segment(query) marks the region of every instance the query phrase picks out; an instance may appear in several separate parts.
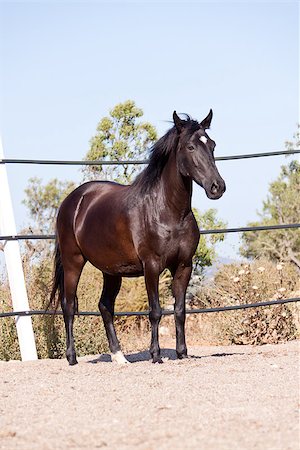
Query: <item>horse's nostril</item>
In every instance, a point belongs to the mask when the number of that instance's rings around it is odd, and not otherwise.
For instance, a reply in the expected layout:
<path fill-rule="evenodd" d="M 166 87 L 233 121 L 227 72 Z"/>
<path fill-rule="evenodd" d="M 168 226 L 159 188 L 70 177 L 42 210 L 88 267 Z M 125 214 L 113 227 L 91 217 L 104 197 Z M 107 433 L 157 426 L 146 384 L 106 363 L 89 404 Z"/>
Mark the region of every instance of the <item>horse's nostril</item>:
<path fill-rule="evenodd" d="M 217 181 L 214 181 L 212 184 L 211 188 L 211 192 L 212 194 L 216 194 L 217 193 L 219 189 L 219 185 Z"/>

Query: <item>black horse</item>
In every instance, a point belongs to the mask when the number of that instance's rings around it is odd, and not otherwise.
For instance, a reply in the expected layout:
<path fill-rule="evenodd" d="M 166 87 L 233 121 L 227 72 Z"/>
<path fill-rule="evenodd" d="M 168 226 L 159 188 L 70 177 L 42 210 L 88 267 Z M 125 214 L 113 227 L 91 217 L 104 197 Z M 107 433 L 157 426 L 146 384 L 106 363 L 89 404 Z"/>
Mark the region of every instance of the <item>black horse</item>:
<path fill-rule="evenodd" d="M 70 365 L 77 364 L 73 334 L 73 322 L 77 307 L 76 290 L 83 267 L 88 260 L 103 273 L 104 283 L 99 304 L 113 360 L 122 363 L 128 362 L 121 351 L 113 323 L 115 301 L 121 286 L 122 277 L 144 276 L 149 302 L 149 317 L 152 329 L 150 352 L 154 362 L 162 363 L 158 338 L 158 328 L 162 313 L 159 301 L 158 285 L 160 273 L 168 267 L 173 277 L 172 290 L 175 300 L 176 348 L 178 358 L 187 357 L 184 326 L 185 322 L 185 297 L 192 270 L 192 258 L 199 242 L 199 230 L 191 208 L 192 180 L 203 187 L 209 199 L 219 199 L 225 191 L 225 184 L 216 167 L 214 157 L 215 142 L 206 134 L 212 119 L 212 109 L 201 123 L 187 117 L 183 120 L 173 113 L 174 125 L 152 148 L 148 166 L 140 173 L 131 185 L 121 185 L 113 182 L 99 181 L 88 182 L 80 186 L 67 196 L 59 208 L 56 229 L 55 272 L 51 297 L 52 304 L 58 291 L 57 301 L 61 302 L 66 330 L 67 344 L 66 356 Z"/>

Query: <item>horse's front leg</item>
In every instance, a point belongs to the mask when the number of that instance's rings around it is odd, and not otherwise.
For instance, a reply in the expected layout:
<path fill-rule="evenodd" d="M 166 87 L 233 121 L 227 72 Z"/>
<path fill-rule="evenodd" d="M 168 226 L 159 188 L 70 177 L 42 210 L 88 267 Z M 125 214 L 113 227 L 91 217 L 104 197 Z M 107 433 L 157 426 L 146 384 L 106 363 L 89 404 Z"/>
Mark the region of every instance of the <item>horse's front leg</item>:
<path fill-rule="evenodd" d="M 185 323 L 186 311 L 185 300 L 187 287 L 191 276 L 192 268 L 192 262 L 191 265 L 179 265 L 174 274 L 173 273 L 172 291 L 175 298 L 174 312 L 175 312 L 176 339 L 176 349 L 177 355 L 179 359 L 186 358 L 187 356 L 187 350 L 185 338 Z"/>
<path fill-rule="evenodd" d="M 149 306 L 149 318 L 151 325 L 151 338 L 150 353 L 152 357 L 154 363 L 162 363 L 158 338 L 158 329 L 162 314 L 162 310 L 160 306 L 159 299 L 159 292 L 158 288 L 159 278 L 159 269 L 158 264 L 154 261 L 149 261 L 144 264 L 144 272 L 146 288 L 148 296 Z"/>

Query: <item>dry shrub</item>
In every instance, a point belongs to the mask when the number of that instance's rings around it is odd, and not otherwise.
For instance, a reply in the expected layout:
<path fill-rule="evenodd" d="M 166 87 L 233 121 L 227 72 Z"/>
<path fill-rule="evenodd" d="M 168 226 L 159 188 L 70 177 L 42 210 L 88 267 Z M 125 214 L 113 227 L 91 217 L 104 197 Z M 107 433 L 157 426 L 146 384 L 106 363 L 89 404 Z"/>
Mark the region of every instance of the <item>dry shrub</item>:
<path fill-rule="evenodd" d="M 275 264 L 266 260 L 257 260 L 250 264 L 232 264 L 223 266 L 216 275 L 212 286 L 205 286 L 198 290 L 197 295 L 193 300 L 193 307 L 214 307 L 253 303 L 292 297 L 299 281 L 299 276 L 295 268 L 288 264 Z M 260 344 L 284 342 L 299 337 L 299 327 L 297 331 L 297 317 L 299 313 L 299 304 L 292 305 L 287 304 L 243 310 L 208 314 L 189 319 L 191 329 L 190 333 L 196 333 L 197 327 L 204 330 L 199 332 L 199 339 L 221 344 Z"/>
<path fill-rule="evenodd" d="M 15 319 L 12 317 L 8 317 L 6 318 L 0 318 L 0 359 L 4 360 L 15 359 L 20 359 L 20 355 L 18 343 L 15 323 Z M 11 311 L 11 298 L 9 289 L 6 283 L 2 281 L 0 287 L 0 312 L 7 312 Z"/>

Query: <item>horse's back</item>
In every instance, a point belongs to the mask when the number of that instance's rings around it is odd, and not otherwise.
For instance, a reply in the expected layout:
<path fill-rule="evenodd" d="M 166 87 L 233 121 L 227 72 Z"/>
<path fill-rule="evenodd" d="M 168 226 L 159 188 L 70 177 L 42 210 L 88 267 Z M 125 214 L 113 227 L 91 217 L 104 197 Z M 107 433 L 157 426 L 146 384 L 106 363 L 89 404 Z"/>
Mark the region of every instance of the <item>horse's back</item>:
<path fill-rule="evenodd" d="M 101 197 L 106 195 L 111 192 L 117 189 L 123 189 L 127 187 L 116 183 L 103 181 L 91 181 L 83 184 L 79 186 L 70 193 L 62 202 L 58 212 L 57 223 L 58 230 L 62 225 L 66 228 L 71 227 L 73 230 L 74 219 L 78 213 L 83 200 L 83 199 L 87 199 L 90 204 L 94 199 L 101 200 Z"/>

